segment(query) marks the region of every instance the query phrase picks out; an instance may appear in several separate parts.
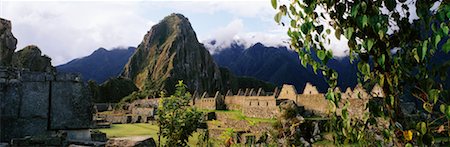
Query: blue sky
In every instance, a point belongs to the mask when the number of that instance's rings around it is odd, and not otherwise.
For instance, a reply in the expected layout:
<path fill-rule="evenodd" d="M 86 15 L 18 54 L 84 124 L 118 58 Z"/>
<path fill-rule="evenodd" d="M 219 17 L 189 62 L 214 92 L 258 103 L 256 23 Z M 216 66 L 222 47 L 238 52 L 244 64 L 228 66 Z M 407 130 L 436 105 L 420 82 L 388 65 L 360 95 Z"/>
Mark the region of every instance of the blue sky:
<path fill-rule="evenodd" d="M 269 0 L 237 1 L 133 1 L 97 1 L 93 2 L 80 0 L 76 1 L 24 1 L 0 0 L 0 17 L 11 20 L 13 33 L 18 40 L 17 50 L 32 44 L 37 45 L 46 54 L 52 58 L 53 65 L 63 64 L 73 59 L 88 55 L 101 46 L 109 49 L 121 46 L 136 46 L 141 42 L 144 35 L 152 26 L 171 13 L 181 13 L 189 19 L 201 42 L 217 38 L 221 43 L 217 45 L 208 47 L 212 53 L 230 44 L 231 40 L 243 40 L 248 47 L 257 42 L 262 42 L 270 46 L 280 45 L 283 40 L 287 40 L 285 29 L 274 22 L 273 17 L 276 12 L 272 7 Z"/>

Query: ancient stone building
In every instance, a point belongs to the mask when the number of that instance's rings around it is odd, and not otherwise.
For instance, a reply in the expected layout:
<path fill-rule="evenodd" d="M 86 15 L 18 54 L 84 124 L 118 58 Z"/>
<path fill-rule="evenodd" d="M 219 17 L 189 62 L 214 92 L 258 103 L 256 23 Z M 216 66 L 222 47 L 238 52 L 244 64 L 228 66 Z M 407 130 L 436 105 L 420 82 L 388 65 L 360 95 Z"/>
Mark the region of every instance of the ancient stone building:
<path fill-rule="evenodd" d="M 279 112 L 279 110 L 276 104 L 276 100 L 274 95 L 264 96 L 266 95 L 257 95 L 255 96 L 249 96 L 245 97 L 243 102 L 242 108 L 241 110 L 244 115 L 249 117 L 268 118 L 274 118 Z"/>
<path fill-rule="evenodd" d="M 11 68 L 0 67 L 0 141 L 8 142 L 13 138 L 19 138 L 27 136 L 44 135 L 50 135 L 55 133 L 60 130 L 64 130 L 68 133 L 68 137 L 76 137 L 73 139 L 89 139 L 90 135 L 89 130 L 92 126 L 92 116 L 93 110 L 91 98 L 89 92 L 82 81 L 79 76 L 71 74 L 61 74 L 37 72 L 32 72 L 27 70 Z"/>
<path fill-rule="evenodd" d="M 312 85 L 309 83 L 307 83 L 304 90 L 302 94 L 297 95 L 297 99 L 296 104 L 303 107 L 305 109 L 304 110 L 312 112 L 313 114 L 320 115 L 326 115 L 328 110 L 328 101 L 325 99 L 324 94 L 319 93 L 316 87 Z"/>
<path fill-rule="evenodd" d="M 255 89 L 239 89 L 237 93 L 235 94 L 230 90 L 224 95 L 218 92 L 212 98 L 206 93 L 199 95 L 196 91 L 192 96 L 191 106 L 201 109 L 214 110 L 237 110 L 242 112 L 245 116 L 263 118 L 275 118 L 279 112 L 279 103 L 283 101 L 290 100 L 294 101 L 299 107 L 302 107 L 305 113 L 321 116 L 325 116 L 329 114 L 329 103 L 326 99 L 323 93 L 319 93 L 316 87 L 309 83 L 307 83 L 302 93 L 297 93 L 296 88 L 292 85 L 284 84 L 280 90 L 277 89 L 273 92 L 266 92 L 261 89 L 263 88 Z M 344 104 L 349 103 L 350 105 L 347 109 L 351 117 L 361 118 L 365 112 L 367 112 L 366 106 L 371 97 L 384 97 L 381 87 L 377 85 L 372 89 L 371 93 L 368 93 L 360 84 L 352 90 L 349 86 L 344 93 L 337 87 L 334 92 L 340 92 L 342 97 L 340 104 L 341 109 Z M 159 99 L 161 98 L 153 98 L 149 99 L 137 100 L 130 104 L 127 115 L 123 116 L 112 115 L 110 120 L 114 123 L 130 123 L 139 122 L 137 117 L 151 117 L 155 114 Z"/>

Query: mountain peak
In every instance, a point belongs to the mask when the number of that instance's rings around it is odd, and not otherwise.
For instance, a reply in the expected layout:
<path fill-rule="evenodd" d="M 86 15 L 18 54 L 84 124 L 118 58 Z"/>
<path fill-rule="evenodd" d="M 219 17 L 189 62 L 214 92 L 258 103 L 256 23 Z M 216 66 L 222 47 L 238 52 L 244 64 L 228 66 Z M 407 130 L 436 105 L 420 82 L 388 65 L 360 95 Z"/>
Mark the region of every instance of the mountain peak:
<path fill-rule="evenodd" d="M 173 85 L 179 80 L 184 80 L 188 87 L 192 92 L 196 90 L 199 92 L 218 90 L 222 88 L 219 68 L 214 62 L 211 56 L 204 46 L 199 42 L 193 29 L 188 19 L 181 14 L 173 13 L 163 19 L 157 24 L 152 27 L 148 32 L 139 46 L 124 68 L 122 76 L 129 78 L 134 81 L 139 88 L 147 88 L 143 85 L 151 85 L 152 90 L 158 91 L 165 90 L 169 93 L 174 91 Z"/>
<path fill-rule="evenodd" d="M 251 47 L 265 47 L 262 43 L 258 42 Z"/>

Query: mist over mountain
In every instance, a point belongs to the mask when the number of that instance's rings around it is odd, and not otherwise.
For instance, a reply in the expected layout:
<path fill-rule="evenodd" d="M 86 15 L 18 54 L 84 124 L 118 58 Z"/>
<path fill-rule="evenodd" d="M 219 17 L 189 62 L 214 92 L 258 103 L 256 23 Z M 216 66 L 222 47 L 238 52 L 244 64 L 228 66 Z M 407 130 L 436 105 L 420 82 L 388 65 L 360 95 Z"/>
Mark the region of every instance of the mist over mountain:
<path fill-rule="evenodd" d="M 135 51 L 136 47 L 129 47 L 127 48 L 116 48 L 109 50 L 102 48 L 98 49 L 88 56 L 80 58 L 75 59 L 65 64 L 57 66 L 56 68 L 58 72 L 69 73 L 78 73 L 82 75 L 83 80 L 88 81 L 89 80 L 93 80 L 100 84 L 112 77 L 117 77 L 121 72 L 124 66 L 130 57 Z"/>

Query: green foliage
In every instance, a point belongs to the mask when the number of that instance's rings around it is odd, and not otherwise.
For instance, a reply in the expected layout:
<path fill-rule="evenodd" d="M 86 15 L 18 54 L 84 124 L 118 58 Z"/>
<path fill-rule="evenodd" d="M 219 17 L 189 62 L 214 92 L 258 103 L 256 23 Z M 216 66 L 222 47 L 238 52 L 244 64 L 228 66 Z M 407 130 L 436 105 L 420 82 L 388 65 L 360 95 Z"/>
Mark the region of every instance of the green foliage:
<path fill-rule="evenodd" d="M 235 130 L 231 128 L 226 128 L 226 130 L 222 132 L 221 136 L 220 134 L 220 139 L 224 141 L 224 145 L 226 146 L 230 146 L 237 143 L 234 139 L 236 138 L 235 134 Z"/>
<path fill-rule="evenodd" d="M 106 81 L 100 85 L 97 86 L 95 82 L 91 81 L 88 82 L 88 84 L 91 89 L 90 89 L 94 95 L 94 102 L 99 103 L 116 103 L 120 101 L 125 97 L 139 90 L 131 80 L 120 77 L 116 78 L 111 78 Z"/>
<path fill-rule="evenodd" d="M 406 145 L 416 144 L 423 145 L 430 145 L 434 143 L 434 137 L 438 134 L 431 126 L 437 127 L 449 122 L 441 120 L 442 116 L 446 116 L 447 107 L 450 103 L 448 99 L 442 99 L 448 96 L 448 91 L 443 88 L 442 80 L 447 75 L 446 70 L 438 70 L 446 64 L 429 65 L 436 52 L 448 53 L 450 49 L 449 31 L 450 7 L 449 1 L 427 0 L 413 0 L 413 2 L 389 0 L 370 1 L 360 0 L 346 1 L 324 0 L 293 0 L 288 3 L 277 7 L 277 3 L 272 1 L 272 5 L 279 10 L 275 17 L 275 21 L 282 24 L 283 17 L 287 17 L 291 24 L 287 33 L 291 40 L 290 46 L 298 52 L 303 66 L 309 65 L 322 72 L 330 86 L 327 96 L 334 108 L 340 108 L 340 94 L 333 91 L 337 84 L 337 72 L 327 66 L 328 56 L 324 54 L 332 49 L 326 46 L 330 41 L 331 29 L 335 30 L 334 36 L 340 40 L 344 37 L 348 40 L 350 62 L 357 62 L 359 80 L 366 89 L 376 84 L 381 86 L 386 96 L 386 100 L 370 104 L 373 109 L 369 109 L 368 119 L 356 120 L 347 117 L 345 107 L 339 116 L 336 110 L 332 120 L 335 125 L 331 127 L 335 133 L 335 143 L 340 144 L 367 142 L 369 144 L 379 143 L 379 145 L 385 145 L 391 143 Z M 421 122 L 414 128 L 400 110 L 400 96 L 408 97 L 412 95 L 423 103 L 423 111 L 419 112 L 427 115 L 424 120 L 412 119 Z M 401 125 L 412 129 L 418 133 L 417 138 L 406 140 L 398 132 L 404 131 Z M 415 7 L 418 18 L 411 23 L 409 19 L 411 15 L 411 7 Z M 437 104 L 444 104 L 440 106 L 441 114 L 433 111 Z M 384 136 L 384 140 L 376 140 L 373 136 Z M 436 10 L 430 10 L 437 1 L 439 4 Z M 389 125 L 380 125 L 381 120 L 386 120 Z M 323 24 L 330 24 L 324 28 L 328 31 L 323 33 Z M 374 126 L 372 130 L 368 131 L 368 126 Z M 383 110 L 378 113 L 374 110 Z M 326 11 L 317 11 L 321 9 Z"/>
<path fill-rule="evenodd" d="M 203 113 L 197 110 L 193 107 L 188 106 L 191 99 L 191 95 L 186 90 L 186 85 L 184 85 L 182 81 L 178 81 L 180 82 L 176 86 L 176 90 L 174 94 L 169 97 L 164 97 L 163 92 L 161 95 L 162 98 L 158 107 L 157 118 L 158 124 L 160 127 L 160 134 L 167 139 L 165 146 L 186 146 L 190 135 L 191 137 L 193 133 L 197 131 L 203 121 Z"/>

